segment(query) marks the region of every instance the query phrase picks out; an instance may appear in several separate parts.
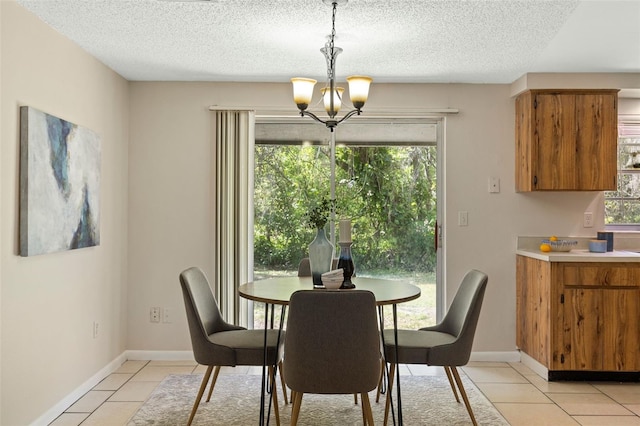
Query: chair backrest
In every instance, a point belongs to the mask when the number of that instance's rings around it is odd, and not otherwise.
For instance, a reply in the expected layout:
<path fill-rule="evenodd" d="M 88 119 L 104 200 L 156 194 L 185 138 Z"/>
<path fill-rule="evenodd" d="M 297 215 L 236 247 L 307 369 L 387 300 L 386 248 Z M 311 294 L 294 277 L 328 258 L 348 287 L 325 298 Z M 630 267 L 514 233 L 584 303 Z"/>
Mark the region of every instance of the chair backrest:
<path fill-rule="evenodd" d="M 429 353 L 429 365 L 465 365 L 469 359 L 486 287 L 488 282 L 488 276 L 479 270 L 470 270 L 463 279 L 449 308 L 442 322 L 436 327 L 430 328 L 456 336 L 456 342 L 450 345 L 455 346 L 455 350 L 448 351 L 444 348 L 434 348 Z"/>
<path fill-rule="evenodd" d="M 312 275 L 310 265 L 309 258 L 303 258 L 300 262 L 298 268 L 298 277 L 309 277 Z M 332 270 L 337 269 L 337 265 L 339 261 L 339 259 L 335 258 L 333 259 L 332 260 Z M 355 273 L 352 275 L 355 276 Z"/>
<path fill-rule="evenodd" d="M 302 290 L 294 293 L 290 301 L 285 342 L 284 369 L 285 380 L 290 388 L 297 392 L 327 394 L 343 394 L 367 392 L 377 387 L 380 369 L 380 335 L 378 330 L 375 300 L 373 293 L 361 290 L 338 291 L 310 290 Z"/>
<path fill-rule="evenodd" d="M 309 258 L 303 258 L 300 262 L 298 268 L 298 276 L 300 277 L 304 277 L 311 276 L 311 272 Z"/>
<path fill-rule="evenodd" d="M 192 267 L 182 272 L 179 276 L 183 295 L 194 355 L 197 362 L 204 365 L 211 365 L 214 357 L 225 357 L 230 359 L 219 365 L 230 365 L 233 361 L 235 356 L 232 350 L 212 344 L 207 337 L 217 332 L 240 328 L 225 322 L 220 313 L 218 305 L 205 275 L 201 269 L 196 267 Z M 218 353 L 213 353 L 214 345 Z"/>

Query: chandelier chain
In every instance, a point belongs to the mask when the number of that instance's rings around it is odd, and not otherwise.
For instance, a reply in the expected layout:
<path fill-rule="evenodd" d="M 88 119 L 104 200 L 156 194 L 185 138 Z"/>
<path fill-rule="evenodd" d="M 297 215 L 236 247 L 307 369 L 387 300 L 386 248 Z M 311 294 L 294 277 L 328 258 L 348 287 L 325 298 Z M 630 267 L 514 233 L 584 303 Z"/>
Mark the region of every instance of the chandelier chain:
<path fill-rule="evenodd" d="M 329 80 L 335 79 L 335 62 L 336 58 L 335 49 L 335 35 L 336 37 L 335 23 L 337 12 L 337 3 L 333 1 L 332 6 L 333 10 L 332 13 L 332 29 L 327 46 L 327 55 L 328 67 L 327 71 Z"/>

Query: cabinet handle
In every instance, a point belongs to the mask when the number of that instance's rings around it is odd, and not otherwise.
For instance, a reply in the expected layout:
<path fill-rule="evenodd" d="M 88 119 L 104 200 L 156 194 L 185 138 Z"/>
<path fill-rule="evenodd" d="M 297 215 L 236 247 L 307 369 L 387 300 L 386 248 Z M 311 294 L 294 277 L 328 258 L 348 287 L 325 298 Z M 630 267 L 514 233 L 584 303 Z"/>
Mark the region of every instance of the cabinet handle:
<path fill-rule="evenodd" d="M 561 354 L 560 359 L 560 360 L 563 365 L 565 361 L 564 356 L 565 355 Z"/>
<path fill-rule="evenodd" d="M 560 299 L 560 303 L 563 304 L 564 304 L 564 294 L 561 294 Z"/>

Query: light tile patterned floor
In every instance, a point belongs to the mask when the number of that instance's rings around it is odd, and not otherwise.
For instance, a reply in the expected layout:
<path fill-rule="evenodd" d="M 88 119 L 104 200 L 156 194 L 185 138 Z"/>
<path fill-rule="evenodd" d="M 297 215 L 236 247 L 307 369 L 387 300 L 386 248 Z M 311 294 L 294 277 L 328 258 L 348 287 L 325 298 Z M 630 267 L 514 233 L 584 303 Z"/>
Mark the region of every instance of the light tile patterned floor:
<path fill-rule="evenodd" d="M 513 426 L 528 425 L 580 425 L 591 426 L 640 425 L 640 383 L 584 382 L 548 382 L 520 363 L 472 362 L 461 369 Z M 183 361 L 127 361 L 117 370 L 71 406 L 50 425 L 57 426 L 75 426 L 79 425 L 112 426 L 125 425 L 164 377 L 170 374 L 204 373 L 205 368 L 193 362 Z M 444 375 L 443 368 L 413 366 L 400 366 L 402 375 Z M 252 367 L 224 368 L 220 374 L 260 374 L 262 369 Z"/>

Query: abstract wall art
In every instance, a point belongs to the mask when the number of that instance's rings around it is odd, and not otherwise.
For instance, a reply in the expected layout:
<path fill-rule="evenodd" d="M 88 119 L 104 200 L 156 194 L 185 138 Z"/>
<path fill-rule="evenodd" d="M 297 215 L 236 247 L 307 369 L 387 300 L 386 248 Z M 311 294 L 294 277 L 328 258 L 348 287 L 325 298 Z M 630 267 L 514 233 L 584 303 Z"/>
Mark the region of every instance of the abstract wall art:
<path fill-rule="evenodd" d="M 24 105 L 20 110 L 20 244 L 20 256 L 30 256 L 60 251 L 96 246 L 100 244 L 100 170 L 101 160 L 100 137 L 88 129 Z"/>

